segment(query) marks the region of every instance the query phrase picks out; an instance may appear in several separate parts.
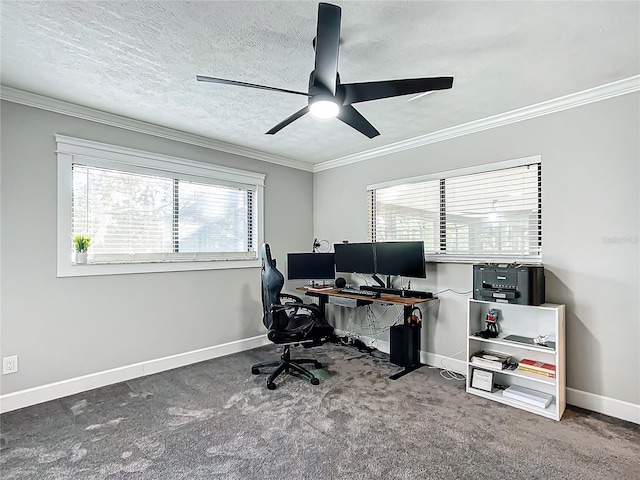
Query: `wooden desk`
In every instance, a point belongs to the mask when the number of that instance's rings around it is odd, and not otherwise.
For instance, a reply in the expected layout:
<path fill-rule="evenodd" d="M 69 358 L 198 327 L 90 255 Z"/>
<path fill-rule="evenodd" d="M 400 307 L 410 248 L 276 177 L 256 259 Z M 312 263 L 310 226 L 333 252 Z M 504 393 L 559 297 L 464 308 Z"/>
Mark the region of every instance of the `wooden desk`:
<path fill-rule="evenodd" d="M 415 298 L 403 298 L 398 295 L 382 293 L 380 297 L 375 298 L 344 293 L 340 293 L 340 288 L 320 288 L 298 287 L 297 290 L 305 291 L 307 295 L 319 298 L 320 308 L 326 312 L 326 306 L 329 297 L 334 296 L 359 300 L 362 305 L 366 304 L 377 303 L 400 305 L 403 306 L 403 337 L 402 364 L 403 370 L 390 376 L 390 379 L 395 380 L 421 367 L 420 358 L 420 336 L 421 322 L 411 322 L 412 312 L 415 307 L 420 304 L 433 301 L 437 299 L 437 297 L 427 299 Z"/>

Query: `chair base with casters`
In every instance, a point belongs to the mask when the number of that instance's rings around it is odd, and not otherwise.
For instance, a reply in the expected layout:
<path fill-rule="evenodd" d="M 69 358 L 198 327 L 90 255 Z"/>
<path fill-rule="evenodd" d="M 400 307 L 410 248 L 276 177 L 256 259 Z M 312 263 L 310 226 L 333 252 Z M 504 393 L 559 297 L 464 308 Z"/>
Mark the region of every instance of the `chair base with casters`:
<path fill-rule="evenodd" d="M 319 385 L 319 379 L 308 370 L 301 365 L 306 364 L 313 364 L 316 369 L 322 368 L 322 364 L 314 359 L 291 359 L 290 348 L 292 344 L 286 344 L 280 361 L 263 362 L 256 364 L 251 367 L 251 373 L 255 375 L 262 373 L 259 369 L 276 367 L 267 380 L 267 389 L 272 390 L 278 388 L 274 381 L 282 372 L 291 373 L 295 373 L 299 374 L 306 379 L 313 385 Z M 295 344 L 302 343 L 297 341 Z"/>

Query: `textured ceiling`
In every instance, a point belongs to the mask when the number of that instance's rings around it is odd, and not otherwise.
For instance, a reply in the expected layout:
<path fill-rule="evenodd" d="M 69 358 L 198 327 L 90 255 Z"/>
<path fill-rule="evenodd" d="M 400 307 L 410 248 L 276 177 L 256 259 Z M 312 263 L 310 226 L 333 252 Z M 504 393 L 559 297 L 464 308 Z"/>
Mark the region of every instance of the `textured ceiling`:
<path fill-rule="evenodd" d="M 1 81 L 3 85 L 312 164 L 327 161 L 509 111 L 639 74 L 640 70 L 640 2 L 626 2 L 398 2 L 333 2 L 343 7 L 339 70 L 342 83 L 414 77 L 455 76 L 453 88 L 417 98 L 407 96 L 357 104 L 358 109 L 382 134 L 371 140 L 337 120 L 319 121 L 307 115 L 271 137 L 263 133 L 307 103 L 302 96 L 195 81 L 196 74 L 305 91 L 314 62 L 312 43 L 316 28 L 317 2 L 119 1 L 115 2 L 55 1 L 1 1 Z"/>

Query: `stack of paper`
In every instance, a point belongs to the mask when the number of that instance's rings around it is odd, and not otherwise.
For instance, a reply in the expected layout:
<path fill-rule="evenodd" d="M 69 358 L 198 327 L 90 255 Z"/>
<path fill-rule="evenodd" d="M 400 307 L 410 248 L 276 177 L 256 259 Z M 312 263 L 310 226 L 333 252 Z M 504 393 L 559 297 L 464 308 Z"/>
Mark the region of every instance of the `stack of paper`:
<path fill-rule="evenodd" d="M 552 395 L 516 385 L 513 385 L 504 390 L 503 395 L 504 397 L 508 397 L 541 408 L 547 408 L 553 399 Z"/>

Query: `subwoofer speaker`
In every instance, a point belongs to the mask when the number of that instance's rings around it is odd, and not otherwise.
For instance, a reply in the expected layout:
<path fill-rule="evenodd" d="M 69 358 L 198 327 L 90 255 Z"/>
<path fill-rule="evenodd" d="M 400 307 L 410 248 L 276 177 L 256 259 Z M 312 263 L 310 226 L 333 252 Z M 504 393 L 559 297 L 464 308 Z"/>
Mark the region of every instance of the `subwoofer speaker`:
<path fill-rule="evenodd" d="M 390 361 L 394 364 L 403 367 L 410 367 L 419 362 L 420 329 L 419 324 L 411 324 L 406 330 L 404 325 L 395 325 L 390 328 Z M 405 344 L 405 334 L 409 334 L 408 345 Z M 408 351 L 405 350 L 408 346 Z"/>

